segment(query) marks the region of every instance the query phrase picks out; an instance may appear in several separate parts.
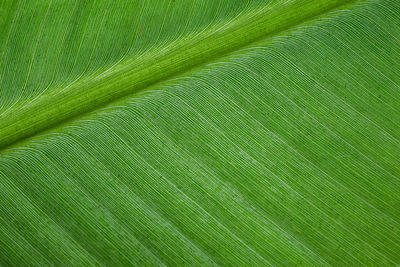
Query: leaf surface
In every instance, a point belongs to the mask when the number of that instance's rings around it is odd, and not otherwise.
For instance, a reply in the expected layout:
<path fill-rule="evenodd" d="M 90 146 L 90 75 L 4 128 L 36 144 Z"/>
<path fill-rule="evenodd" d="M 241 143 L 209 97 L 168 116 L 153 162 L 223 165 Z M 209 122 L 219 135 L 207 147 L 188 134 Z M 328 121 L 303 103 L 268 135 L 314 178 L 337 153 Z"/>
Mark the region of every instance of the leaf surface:
<path fill-rule="evenodd" d="M 209 0 L 101 1 L 3 1 L 0 7 L 0 265 L 242 265 L 251 266 L 280 265 L 400 265 L 400 111 L 399 107 L 400 25 L 400 4 L 393 0 L 260 1 Z"/>

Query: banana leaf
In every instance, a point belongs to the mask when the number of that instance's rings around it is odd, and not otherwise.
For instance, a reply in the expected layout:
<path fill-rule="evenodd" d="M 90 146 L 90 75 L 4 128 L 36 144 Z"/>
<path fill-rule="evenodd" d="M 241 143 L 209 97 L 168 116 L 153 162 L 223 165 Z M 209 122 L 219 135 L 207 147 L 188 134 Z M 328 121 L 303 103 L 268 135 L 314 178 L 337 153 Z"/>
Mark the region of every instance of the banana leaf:
<path fill-rule="evenodd" d="M 395 0 L 36 0 L 3 0 L 0 4 L 0 266 L 298 266 L 400 266 L 400 2 Z"/>

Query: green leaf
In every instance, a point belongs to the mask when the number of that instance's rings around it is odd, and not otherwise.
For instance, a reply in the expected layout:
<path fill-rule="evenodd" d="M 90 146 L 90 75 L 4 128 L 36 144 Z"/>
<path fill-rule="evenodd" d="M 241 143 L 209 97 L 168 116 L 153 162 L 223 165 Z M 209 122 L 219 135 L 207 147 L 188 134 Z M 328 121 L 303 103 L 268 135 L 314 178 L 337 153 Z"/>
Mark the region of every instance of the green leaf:
<path fill-rule="evenodd" d="M 400 48 L 400 3 L 396 0 L 269 0 L 183 0 L 13 1 L 7 0 L 0 3 L 0 266 L 84 265 L 126 266 L 131 265 L 222 265 L 226 266 L 305 265 L 400 265 Z"/>

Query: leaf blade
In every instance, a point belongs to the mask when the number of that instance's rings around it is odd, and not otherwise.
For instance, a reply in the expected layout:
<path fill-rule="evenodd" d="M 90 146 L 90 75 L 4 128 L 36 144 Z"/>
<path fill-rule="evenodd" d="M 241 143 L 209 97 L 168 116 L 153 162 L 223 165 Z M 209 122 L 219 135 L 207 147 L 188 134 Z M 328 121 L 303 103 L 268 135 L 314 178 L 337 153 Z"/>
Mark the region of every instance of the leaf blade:
<path fill-rule="evenodd" d="M 398 28 L 394 27 L 400 5 L 394 1 L 379 0 L 358 4 L 345 11 L 338 11 L 327 19 L 322 18 L 300 28 L 242 50 L 167 82 L 150 87 L 149 93 L 122 100 L 99 112 L 85 116 L 23 146 L 8 150 L 0 158 L 1 186 L 18 189 L 28 196 L 31 202 L 45 211 L 42 219 L 51 218 L 102 264 L 137 263 L 141 260 L 140 253 L 128 257 L 137 240 L 165 265 L 195 264 L 220 265 L 238 264 L 377 265 L 396 265 L 399 261 L 399 182 L 400 166 L 397 122 L 400 113 L 392 108 L 398 103 L 398 76 L 388 62 L 396 65 L 398 54 Z M 29 233 L 30 227 L 22 227 L 21 231 L 27 239 L 40 240 L 40 233 Z M 8 217 L 28 221 L 24 214 L 12 208 Z M 46 254 L 46 247 L 32 242 L 32 246 Z M 12 198 L 4 196 L 1 203 L 9 203 Z M 13 230 L 0 228 L 0 232 L 5 235 Z M 47 254 L 47 260 L 57 262 L 56 258 Z M 51 238 L 56 239 L 52 232 L 43 230 Z M 383 98 L 380 102 L 377 93 L 382 93 Z"/>

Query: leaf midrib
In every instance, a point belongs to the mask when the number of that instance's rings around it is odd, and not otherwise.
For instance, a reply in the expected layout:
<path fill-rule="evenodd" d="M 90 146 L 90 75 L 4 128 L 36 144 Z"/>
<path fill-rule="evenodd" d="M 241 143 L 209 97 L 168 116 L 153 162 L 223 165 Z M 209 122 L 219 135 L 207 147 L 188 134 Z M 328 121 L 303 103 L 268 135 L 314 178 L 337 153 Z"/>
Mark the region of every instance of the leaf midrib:
<path fill-rule="evenodd" d="M 250 17 L 246 16 L 240 18 L 226 27 L 207 34 L 197 39 L 186 40 L 177 44 L 165 51 L 136 60 L 128 61 L 119 64 L 113 68 L 93 78 L 82 79 L 56 94 L 44 96 L 21 108 L 5 115 L 0 116 L 0 151 L 20 143 L 62 124 L 76 119 L 84 114 L 98 109 L 110 103 L 144 90 L 155 84 L 169 79 L 201 65 L 214 60 L 265 38 L 273 36 L 323 14 L 356 1 L 357 0 L 296 0 L 283 5 L 277 5 L 272 8 L 263 10 Z"/>

